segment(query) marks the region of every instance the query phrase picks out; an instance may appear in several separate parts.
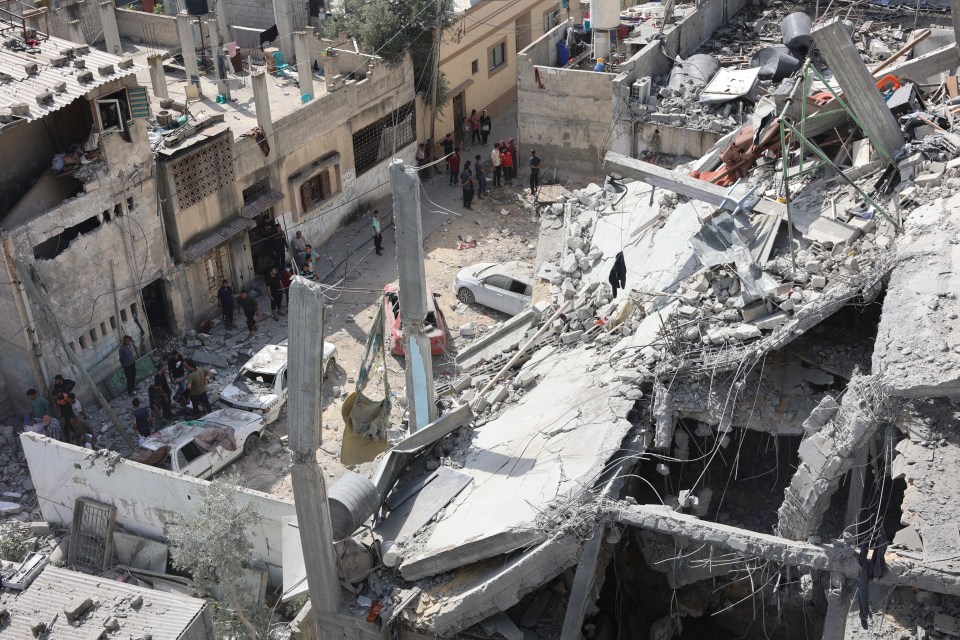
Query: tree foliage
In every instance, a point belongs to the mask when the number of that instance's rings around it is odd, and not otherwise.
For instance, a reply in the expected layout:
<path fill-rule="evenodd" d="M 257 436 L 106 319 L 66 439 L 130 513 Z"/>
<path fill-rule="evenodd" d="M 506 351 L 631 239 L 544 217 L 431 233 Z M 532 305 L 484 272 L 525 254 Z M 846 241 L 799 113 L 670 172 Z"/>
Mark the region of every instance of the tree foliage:
<path fill-rule="evenodd" d="M 262 517 L 251 502 L 239 507 L 236 498 L 236 483 L 234 477 L 222 477 L 215 480 L 202 491 L 201 500 L 196 510 L 183 516 L 179 521 L 168 525 L 166 533 L 171 546 L 173 566 L 191 574 L 200 595 L 218 593 L 219 601 L 215 610 L 215 630 L 217 638 L 266 638 L 271 612 L 262 602 L 252 601 L 248 590 L 244 588 L 244 571 L 251 557 L 252 547 L 249 537 L 252 529 L 261 522 Z"/>
<path fill-rule="evenodd" d="M 409 51 L 413 64 L 416 91 L 424 97 L 428 104 L 432 101 L 432 86 L 435 63 L 435 32 L 438 22 L 438 4 L 436 0 L 343 0 L 340 11 L 324 21 L 325 35 L 329 38 L 356 38 L 364 52 L 375 53 L 390 62 L 399 61 L 405 52 Z M 443 32 L 454 23 L 453 0 L 440 0 L 440 27 Z M 438 95 L 438 103 L 442 105 L 445 100 L 444 89 L 446 83 L 441 72 Z"/>

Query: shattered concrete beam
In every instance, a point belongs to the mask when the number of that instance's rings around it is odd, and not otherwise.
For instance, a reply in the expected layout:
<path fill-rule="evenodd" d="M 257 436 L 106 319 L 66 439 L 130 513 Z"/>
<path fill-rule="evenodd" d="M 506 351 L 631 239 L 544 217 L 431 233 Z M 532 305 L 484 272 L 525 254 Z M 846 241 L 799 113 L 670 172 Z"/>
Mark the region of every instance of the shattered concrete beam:
<path fill-rule="evenodd" d="M 613 152 L 607 152 L 603 167 L 605 174 L 615 174 L 640 180 L 654 187 L 663 189 L 719 207 L 731 201 L 732 196 L 728 194 L 728 189 L 697 179 L 685 174 Z M 754 212 L 785 218 L 787 212 L 784 204 L 761 198 L 753 208 Z"/>
<path fill-rule="evenodd" d="M 880 383 L 871 376 L 855 375 L 850 381 L 840 403 L 840 408 L 833 418 L 819 431 L 801 442 L 799 449 L 800 464 L 785 492 L 785 498 L 778 511 L 777 531 L 785 538 L 804 541 L 816 531 L 841 480 L 854 465 L 856 452 L 864 447 L 877 431 L 880 421 L 874 412 L 877 408 L 876 395 L 872 387 Z"/>
<path fill-rule="evenodd" d="M 858 578 L 860 569 L 856 555 L 857 549 L 851 546 L 814 545 L 698 519 L 694 516 L 678 513 L 659 505 L 628 505 L 620 502 L 621 507 L 610 510 L 610 517 L 619 523 L 674 537 L 688 538 L 699 546 L 704 544 L 737 552 L 744 557 L 762 558 L 783 564 L 839 573 L 850 579 Z M 935 569 L 888 551 L 885 557 L 888 572 L 875 583 L 901 586 L 911 586 L 941 594 L 960 595 L 960 571 Z"/>
<path fill-rule="evenodd" d="M 511 530 L 494 533 L 477 540 L 469 540 L 456 546 L 413 557 L 403 562 L 400 567 L 400 574 L 405 580 L 412 581 L 441 574 L 478 561 L 511 552 L 543 541 L 545 533 L 535 530 Z"/>
<path fill-rule="evenodd" d="M 459 575 L 455 578 L 457 585 L 451 592 L 442 593 L 443 584 L 431 596 L 434 604 L 422 612 L 418 626 L 422 626 L 439 635 L 448 637 L 499 612 L 504 612 L 519 602 L 526 594 L 543 585 L 577 562 L 582 545 L 575 535 L 569 534 L 552 538 L 533 549 L 491 570 L 469 569 L 464 571 L 475 571 L 474 575 L 463 576 L 469 582 L 465 587 Z"/>
<path fill-rule="evenodd" d="M 937 75 L 943 72 L 947 72 L 960 66 L 960 53 L 956 44 L 951 43 L 922 55 L 896 64 L 884 70 L 884 75 L 890 74 L 895 76 L 922 79 Z M 955 24 L 955 29 L 960 23 L 960 19 Z"/>
<path fill-rule="evenodd" d="M 869 70 L 868 70 L 842 21 L 837 18 L 813 28 L 812 34 L 814 41 L 848 99 L 843 100 L 852 110 L 870 138 L 891 156 L 904 145 L 904 137 L 896 118 L 884 101 Z"/>
<path fill-rule="evenodd" d="M 584 545 L 571 588 L 561 633 L 560 640 L 579 640 L 589 599 L 596 576 L 599 557 L 604 535 L 604 526 L 599 526 L 594 529 L 593 535 Z"/>

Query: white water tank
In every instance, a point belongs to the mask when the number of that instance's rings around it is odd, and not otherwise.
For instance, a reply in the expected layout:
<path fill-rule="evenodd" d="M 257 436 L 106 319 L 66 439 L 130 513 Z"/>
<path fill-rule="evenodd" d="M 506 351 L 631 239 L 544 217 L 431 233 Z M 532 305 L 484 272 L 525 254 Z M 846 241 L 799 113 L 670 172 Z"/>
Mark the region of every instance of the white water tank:
<path fill-rule="evenodd" d="M 591 0 L 590 5 L 590 23 L 591 29 L 595 30 L 608 31 L 616 29 L 620 24 L 620 0 Z"/>

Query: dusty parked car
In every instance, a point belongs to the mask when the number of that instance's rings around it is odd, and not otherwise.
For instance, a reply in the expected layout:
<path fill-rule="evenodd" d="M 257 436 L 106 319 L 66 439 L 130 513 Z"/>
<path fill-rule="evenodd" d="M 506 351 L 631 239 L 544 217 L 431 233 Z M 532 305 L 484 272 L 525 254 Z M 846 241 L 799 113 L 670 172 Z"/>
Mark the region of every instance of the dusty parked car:
<path fill-rule="evenodd" d="M 219 409 L 197 420 L 182 421 L 170 425 L 142 440 L 139 446 L 131 456 L 132 460 L 198 478 L 209 478 L 243 455 L 251 453 L 258 448 L 265 422 L 262 415 L 235 409 Z"/>
<path fill-rule="evenodd" d="M 511 261 L 503 263 L 478 263 L 461 270 L 454 279 L 453 289 L 460 301 L 466 304 L 477 303 L 510 315 L 517 315 L 531 303 L 533 276 L 533 266 L 529 263 L 521 261 Z"/>
<path fill-rule="evenodd" d="M 234 380 L 221 391 L 219 396 L 221 403 L 231 407 L 262 414 L 266 424 L 270 424 L 277 420 L 287 400 L 288 394 L 287 370 L 288 364 L 288 350 L 287 341 L 283 340 L 280 344 L 266 346 L 256 353 L 241 369 Z M 336 346 L 324 341 L 323 354 L 323 371 L 325 375 L 335 363 Z"/>
<path fill-rule="evenodd" d="M 400 314 L 400 292 L 398 283 L 392 283 L 384 286 L 385 327 L 392 353 L 399 356 L 403 356 L 403 337 Z M 432 355 L 439 355 L 444 352 L 446 345 L 446 330 L 445 319 L 435 300 L 436 295 L 428 286 L 427 291 L 427 307 L 428 311 L 425 320 L 425 329 L 429 337 Z"/>

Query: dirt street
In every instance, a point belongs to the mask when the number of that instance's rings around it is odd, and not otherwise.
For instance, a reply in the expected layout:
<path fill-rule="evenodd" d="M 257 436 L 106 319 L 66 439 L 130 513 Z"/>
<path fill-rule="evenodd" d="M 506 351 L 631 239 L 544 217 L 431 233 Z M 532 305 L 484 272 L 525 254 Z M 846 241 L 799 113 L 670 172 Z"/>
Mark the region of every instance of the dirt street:
<path fill-rule="evenodd" d="M 448 324 L 448 353 L 433 358 L 434 375 L 439 383 L 456 373 L 453 359 L 463 340 L 458 337 L 458 327 L 473 322 L 479 333 L 508 318 L 504 314 L 476 305 L 460 304 L 450 287 L 458 270 L 475 263 L 520 259 L 534 262 L 539 221 L 526 194 L 518 187 L 501 187 L 480 201 L 475 201 L 472 212 L 462 208 L 460 188 L 449 185 L 446 176 L 438 176 L 427 182 L 422 197 L 425 244 L 425 270 L 429 286 L 439 295 L 438 302 Z M 369 332 L 377 311 L 384 285 L 397 280 L 396 254 L 391 214 L 392 200 L 369 206 L 381 208 L 385 223 L 383 256 L 373 253 L 371 223 L 365 216 L 339 233 L 321 250 L 322 260 L 317 272 L 331 274 L 324 282 L 336 286 L 330 290 L 325 325 L 326 340 L 337 346 L 337 366 L 323 386 L 323 443 L 318 458 L 331 483 L 349 470 L 339 459 L 344 427 L 341 410 L 344 397 L 353 390 Z M 288 450 L 268 456 L 265 446 L 260 453 L 233 466 L 245 486 L 286 498 L 293 498 L 289 472 L 292 461 Z M 390 390 L 396 393 L 391 424 L 399 427 L 404 383 L 404 360 L 388 354 L 387 371 Z M 263 320 L 254 347 L 286 337 L 287 322 L 284 316 L 280 321 Z M 270 429 L 278 438 L 287 434 L 286 413 Z M 458 238 L 477 239 L 477 247 L 463 250 L 457 249 Z M 375 461 L 353 469 L 370 476 L 375 471 Z M 357 252 L 341 264 L 348 250 Z"/>

